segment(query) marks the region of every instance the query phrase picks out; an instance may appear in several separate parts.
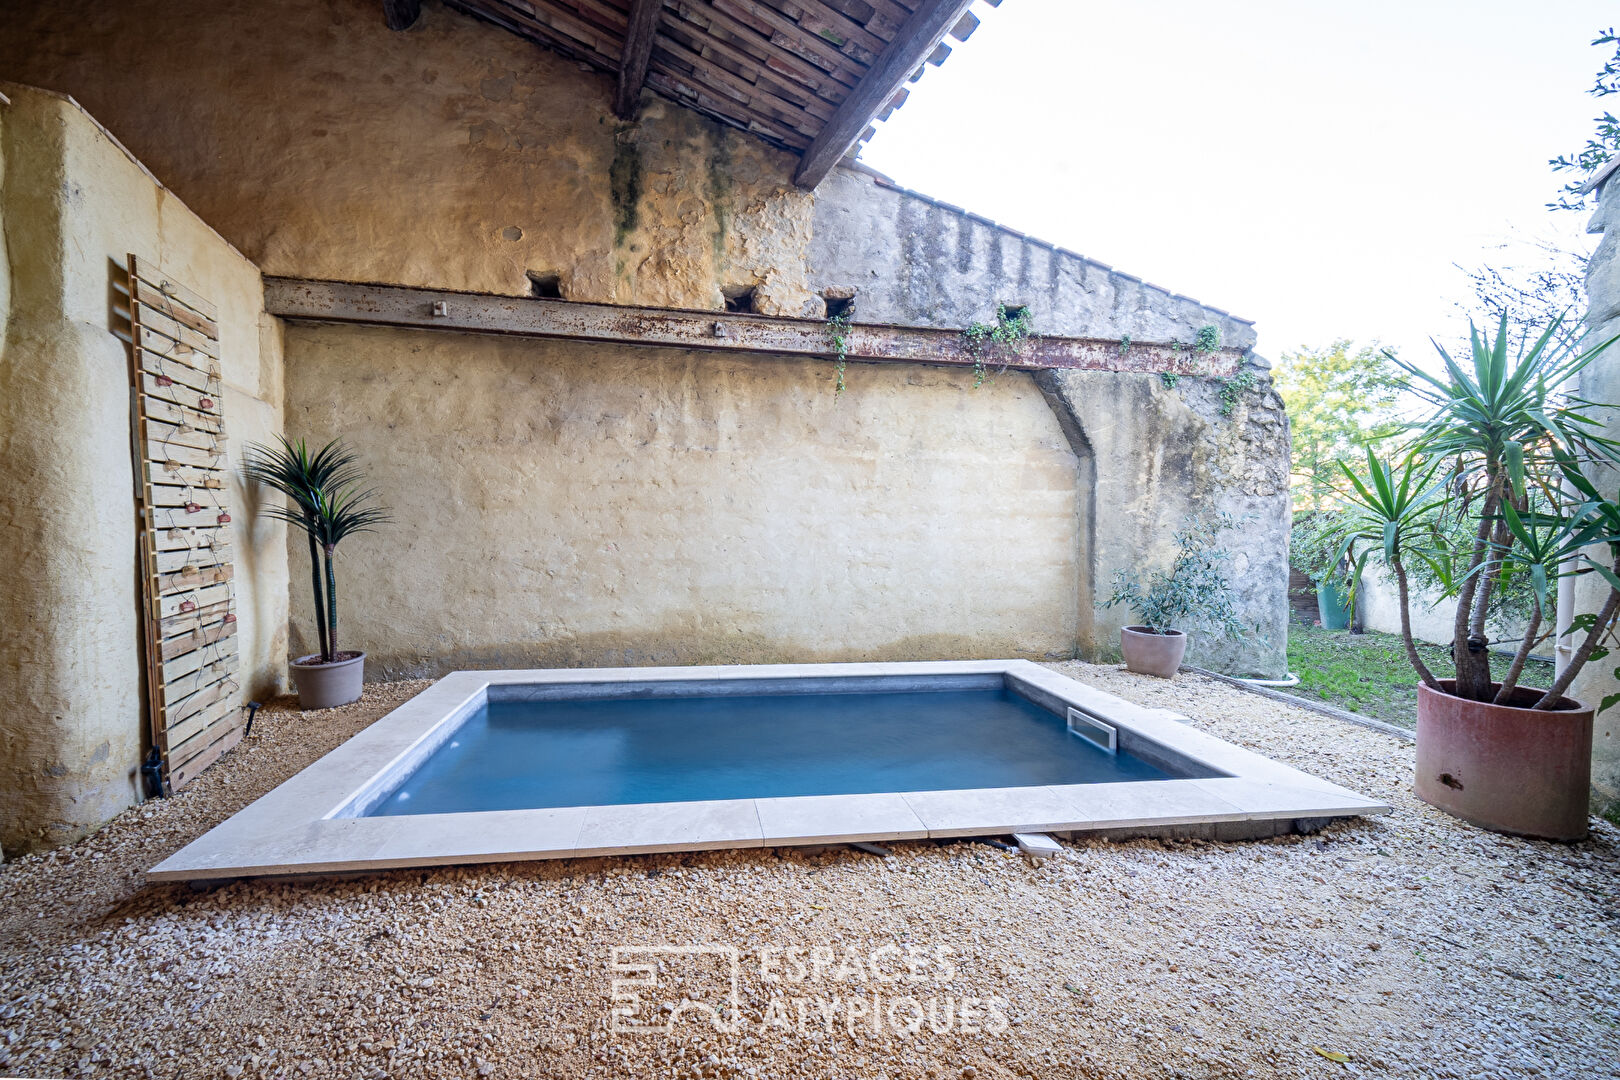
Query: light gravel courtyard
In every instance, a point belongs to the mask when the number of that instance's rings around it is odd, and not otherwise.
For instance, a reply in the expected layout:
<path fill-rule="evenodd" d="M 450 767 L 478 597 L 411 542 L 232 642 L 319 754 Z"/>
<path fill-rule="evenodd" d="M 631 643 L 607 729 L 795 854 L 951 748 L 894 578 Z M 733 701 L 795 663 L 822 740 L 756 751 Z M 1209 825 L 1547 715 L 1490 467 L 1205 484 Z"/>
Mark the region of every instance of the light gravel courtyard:
<path fill-rule="evenodd" d="M 1321 835 L 1245 843 L 1082 842 L 1040 868 L 983 843 L 895 843 L 888 859 L 855 851 L 777 849 L 401 871 L 347 880 L 244 882 L 205 892 L 143 884 L 143 871 L 427 686 L 426 682 L 373 685 L 355 706 L 305 715 L 282 703 L 262 711 L 250 739 L 177 797 L 127 811 L 86 841 L 0 866 L 0 1073 L 32 1076 L 939 1077 L 1620 1077 L 1620 829 L 1598 821 L 1589 840 L 1567 847 L 1501 837 L 1456 822 L 1414 800 L 1411 743 L 1189 675 L 1167 683 L 1073 661 L 1051 667 L 1136 702 L 1182 711 L 1211 733 L 1396 806 L 1387 818 L 1340 823 Z M 613 1031 L 613 946 L 726 945 L 741 956 L 737 1030 L 721 1034 L 704 1016 L 683 1015 L 668 1035 Z M 950 957 L 902 991 L 919 999 L 980 1000 L 972 1031 L 956 1020 L 911 1032 L 850 1002 L 892 1000 L 899 989 L 861 961 L 888 947 Z M 761 976 L 760 950 L 827 947 L 840 962 L 806 983 Z M 792 998 L 840 1002 L 830 1023 L 794 1013 Z M 680 998 L 673 971 L 660 992 Z"/>

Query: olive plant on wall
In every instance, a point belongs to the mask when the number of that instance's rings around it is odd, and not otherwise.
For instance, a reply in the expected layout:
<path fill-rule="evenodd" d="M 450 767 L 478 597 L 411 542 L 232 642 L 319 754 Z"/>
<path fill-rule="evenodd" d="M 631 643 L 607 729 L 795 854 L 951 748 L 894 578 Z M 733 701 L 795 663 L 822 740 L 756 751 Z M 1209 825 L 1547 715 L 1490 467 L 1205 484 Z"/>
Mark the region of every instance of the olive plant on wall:
<path fill-rule="evenodd" d="M 975 321 L 962 331 L 964 347 L 973 359 L 975 390 L 991 377 L 987 370 L 986 359 L 1000 361 L 1003 368 L 1019 351 L 1032 332 L 1030 316 L 1027 307 L 998 303 L 995 322 L 991 324 Z"/>
<path fill-rule="evenodd" d="M 827 319 L 828 333 L 836 361 L 835 396 L 841 395 L 846 387 L 846 378 L 848 337 L 853 321 L 853 312 L 849 306 L 845 306 L 835 313 L 831 313 Z"/>

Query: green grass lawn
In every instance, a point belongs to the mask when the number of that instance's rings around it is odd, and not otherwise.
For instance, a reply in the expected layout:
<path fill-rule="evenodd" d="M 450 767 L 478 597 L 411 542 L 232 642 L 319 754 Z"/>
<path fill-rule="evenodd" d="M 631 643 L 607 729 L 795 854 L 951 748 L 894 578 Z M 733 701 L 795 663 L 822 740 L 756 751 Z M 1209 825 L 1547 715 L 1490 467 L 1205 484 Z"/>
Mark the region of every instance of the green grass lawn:
<path fill-rule="evenodd" d="M 1284 692 L 1316 700 L 1406 727 L 1415 727 L 1418 677 L 1407 660 L 1399 636 L 1373 632 L 1356 635 L 1304 625 L 1297 620 L 1289 623 L 1288 669 L 1301 677 L 1300 685 Z M 1443 678 L 1454 675 L 1448 648 L 1419 643 L 1420 654 L 1435 676 Z M 1550 663 L 1529 661 L 1521 682 L 1528 686 L 1547 686 L 1552 676 Z M 1508 657 L 1493 658 L 1493 669 L 1499 674 L 1507 668 Z"/>

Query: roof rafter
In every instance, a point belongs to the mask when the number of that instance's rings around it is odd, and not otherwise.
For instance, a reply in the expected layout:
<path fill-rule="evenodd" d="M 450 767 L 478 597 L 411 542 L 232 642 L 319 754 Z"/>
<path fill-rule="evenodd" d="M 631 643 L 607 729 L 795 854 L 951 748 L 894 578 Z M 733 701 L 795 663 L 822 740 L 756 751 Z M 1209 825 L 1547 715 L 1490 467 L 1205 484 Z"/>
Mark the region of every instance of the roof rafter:
<path fill-rule="evenodd" d="M 968 0 L 442 0 L 447 7 L 501 27 L 612 77 L 609 101 L 613 115 L 624 122 L 637 119 L 644 89 L 803 157 L 793 171 L 799 186 L 811 187 L 906 99 L 904 84 L 950 52 L 939 40 L 946 32 L 962 40 L 977 24 Z M 389 25 L 401 29 L 416 19 L 421 0 L 383 0 Z"/>
<path fill-rule="evenodd" d="M 410 28 L 420 18 L 421 5 L 420 0 L 383 0 L 382 4 L 386 24 L 390 30 L 402 31 Z"/>
<path fill-rule="evenodd" d="M 805 151 L 793 182 L 802 188 L 814 188 L 858 141 L 872 119 L 883 110 L 971 6 L 972 0 L 921 0 L 868 71 Z"/>
<path fill-rule="evenodd" d="M 627 31 L 620 55 L 613 105 L 614 114 L 624 120 L 633 119 L 638 111 L 640 94 L 645 81 L 664 0 L 633 0 L 629 15 Z"/>

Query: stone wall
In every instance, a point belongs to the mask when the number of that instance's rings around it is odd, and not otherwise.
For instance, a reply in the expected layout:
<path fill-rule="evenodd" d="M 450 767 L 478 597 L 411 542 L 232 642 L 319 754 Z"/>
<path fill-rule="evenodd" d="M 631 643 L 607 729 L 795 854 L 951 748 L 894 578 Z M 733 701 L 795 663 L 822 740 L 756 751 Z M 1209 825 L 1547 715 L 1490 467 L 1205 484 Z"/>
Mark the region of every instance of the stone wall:
<path fill-rule="evenodd" d="M 390 575 L 348 565 L 349 641 L 375 646 L 386 672 L 424 671 L 487 659 L 919 657 L 991 652 L 1115 654 L 1121 612 L 1094 609 L 1115 568 L 1162 565 L 1169 533 L 1189 511 L 1222 506 L 1247 519 L 1235 545 L 1243 610 L 1264 636 L 1236 646 L 1195 644 L 1195 658 L 1241 672 L 1280 675 L 1285 621 L 1287 426 L 1260 360 L 1225 416 L 1218 383 L 1191 378 L 1170 389 L 1152 375 L 1007 376 L 969 393 L 958 376 L 929 369 L 851 365 L 851 391 L 835 402 L 828 364 L 485 341 L 467 336 L 297 329 L 289 333 L 288 427 L 314 437 L 350 433 L 378 468 L 387 499 L 439 526 L 449 521 L 410 489 L 439 490 L 460 519 L 497 521 L 459 550 L 452 535 L 402 522 L 386 537 L 360 539 L 345 564 L 376 558 L 413 584 L 415 613 L 398 624 L 407 596 L 369 597 Z M 812 195 L 790 185 L 793 157 L 649 94 L 639 122 L 621 124 L 609 114 L 610 79 L 430 1 L 412 31 L 389 33 L 373 0 L 271 0 L 252 6 L 194 0 L 60 1 L 9 12 L 0 70 L 75 93 L 191 206 L 267 273 L 525 294 L 532 275 L 555 275 L 566 298 L 714 309 L 746 287 L 763 313 L 822 317 L 825 295 L 855 296 L 858 320 L 961 327 L 1005 302 L 1028 305 L 1038 332 L 1190 341 L 1208 324 L 1231 346 L 1253 345 L 1248 322 L 886 182 L 862 168 L 840 168 Z M 725 553 L 755 598 L 693 573 L 718 552 L 697 539 L 717 521 L 772 548 L 747 559 Z M 631 549 L 657 555 L 660 583 L 638 580 L 603 525 L 640 536 Z M 1069 470 L 1067 525 L 1048 503 L 1057 460 Z M 492 456 L 487 476 L 439 448 L 466 445 Z M 433 561 L 458 587 L 446 590 L 401 560 Z M 779 500 L 802 483 L 825 520 Z M 484 631 L 457 606 L 470 590 L 491 621 Z M 614 509 L 593 517 L 588 481 Z M 932 507 L 904 493 L 909 483 L 941 502 Z M 777 513 L 808 532 L 782 532 Z M 745 469 L 741 447 L 764 456 Z"/>
<path fill-rule="evenodd" d="M 607 110 L 612 80 L 502 30 L 426 0 L 420 21 L 405 33 L 386 30 L 375 0 L 267 0 L 250 6 L 201 0 L 58 0 L 48 5 L 13 5 L 0 46 L 0 68 L 18 79 L 72 93 L 175 192 L 268 274 L 405 284 L 514 295 L 529 293 L 528 273 L 555 274 L 570 300 L 719 309 L 726 291 L 750 286 L 763 313 L 822 317 L 824 292 L 856 293 L 861 320 L 958 327 L 993 315 L 998 300 L 1028 305 L 1038 328 L 1048 333 L 1192 341 L 1201 325 L 1216 325 L 1226 345 L 1253 345 L 1250 323 L 887 182 L 863 168 L 838 168 L 812 195 L 789 183 L 797 158 L 647 92 L 639 121 L 620 123 Z"/>
<path fill-rule="evenodd" d="M 148 256 L 218 304 L 230 455 L 238 460 L 244 438 L 266 438 L 280 429 L 282 392 L 278 326 L 263 311 L 259 272 L 159 185 L 75 103 L 57 95 L 0 83 L 11 104 L 0 106 L 0 436 L 6 475 L 0 507 L 0 559 L 8 582 L 0 594 L 0 845 L 10 852 L 72 840 L 136 800 L 145 732 L 127 349 L 114 331 L 120 320 L 113 283 L 130 250 Z M 274 691 L 284 671 L 287 579 L 284 530 L 244 512 L 233 523 L 244 691 Z M 229 493 L 240 507 L 244 492 Z"/>
<path fill-rule="evenodd" d="M 1602 236 L 1588 264 L 1586 282 L 1589 306 L 1586 318 L 1590 342 L 1594 345 L 1620 336 L 1620 183 L 1611 176 L 1599 191 L 1599 205 L 1588 229 Z M 1620 808 L 1620 708 L 1613 708 L 1599 715 L 1594 724 L 1593 782 L 1600 804 Z M 1620 344 L 1615 344 L 1581 374 L 1581 395 L 1594 401 L 1620 404 Z M 1584 702 L 1597 704 L 1610 694 L 1620 693 L 1620 682 L 1614 674 L 1616 655 L 1606 661 L 1588 663 L 1573 683 L 1571 693 Z M 1578 579 L 1576 610 L 1596 612 L 1606 597 L 1607 589 L 1595 574 Z M 1620 486 L 1620 472 L 1610 470 L 1595 479 L 1610 498 Z M 1611 417 L 1605 435 L 1620 440 L 1620 417 Z"/>
<path fill-rule="evenodd" d="M 648 93 L 639 123 L 619 123 L 607 108 L 613 81 L 519 37 L 428 0 L 418 23 L 405 33 L 387 31 L 376 0 L 271 0 L 251 5 L 201 0 L 56 0 L 49 4 L 6 4 L 0 68 L 12 78 L 72 93 L 176 193 L 267 274 L 397 283 L 516 295 L 529 292 L 527 273 L 557 274 L 569 299 L 717 309 L 725 286 L 754 284 L 763 311 L 798 315 L 811 301 L 805 268 L 814 200 L 788 181 L 797 158 Z"/>
<path fill-rule="evenodd" d="M 994 317 L 997 303 L 1028 306 L 1034 325 L 1043 332 L 1060 335 L 1193 342 L 1201 326 L 1214 325 L 1223 344 L 1252 348 L 1256 338 L 1251 323 L 1085 257 L 999 225 L 983 217 L 898 186 L 862 166 L 837 168 L 816 191 L 807 278 L 815 293 L 856 294 L 859 319 L 875 322 L 958 327 Z"/>
<path fill-rule="evenodd" d="M 1081 624 L 1077 651 L 1095 659 L 1118 658 L 1118 628 L 1136 621 L 1126 609 L 1101 606 L 1120 570 L 1142 577 L 1174 560 L 1172 536 L 1190 516 L 1220 509 L 1231 515 L 1237 526 L 1219 540 L 1232 553 L 1231 574 L 1239 614 L 1253 631 L 1242 639 L 1224 640 L 1192 633 L 1186 662 L 1238 675 L 1281 677 L 1286 667 L 1289 432 L 1282 402 L 1267 384 L 1236 397 L 1227 416 L 1220 387 L 1207 380 L 1183 380 L 1170 389 L 1156 375 L 1045 371 L 1038 377 L 1060 418 L 1066 418 L 1072 443 L 1083 443 L 1082 461 L 1091 476 L 1089 505 L 1083 508 Z"/>

